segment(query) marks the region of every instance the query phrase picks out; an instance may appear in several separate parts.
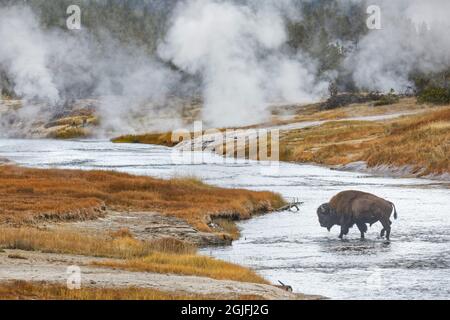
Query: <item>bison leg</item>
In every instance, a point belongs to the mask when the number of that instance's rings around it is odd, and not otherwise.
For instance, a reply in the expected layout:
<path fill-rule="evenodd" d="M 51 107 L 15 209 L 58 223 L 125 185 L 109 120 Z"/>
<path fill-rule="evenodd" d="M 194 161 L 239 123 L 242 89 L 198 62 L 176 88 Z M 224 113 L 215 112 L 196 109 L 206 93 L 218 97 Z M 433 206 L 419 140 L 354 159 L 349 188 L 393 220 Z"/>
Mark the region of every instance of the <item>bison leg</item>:
<path fill-rule="evenodd" d="M 390 238 L 391 228 L 390 228 L 386 230 L 386 238 L 389 242 Z"/>
<path fill-rule="evenodd" d="M 357 226 L 361 234 L 361 239 L 365 239 L 365 233 L 366 233 L 368 229 L 366 224 L 364 223 L 358 223 Z"/>
<path fill-rule="evenodd" d="M 344 235 L 347 235 L 349 232 L 349 227 L 347 226 L 341 226 L 341 232 L 339 236 L 340 239 L 343 239 Z"/>
<path fill-rule="evenodd" d="M 387 230 L 383 228 L 381 231 L 380 236 L 382 239 L 385 235 L 386 231 Z"/>
<path fill-rule="evenodd" d="M 383 229 L 381 233 L 383 238 L 384 234 L 385 232 L 386 234 L 386 238 L 389 242 L 390 238 L 391 228 L 391 224 L 389 219 L 383 219 L 382 221 L 381 219 L 382 226 L 383 224 Z"/>

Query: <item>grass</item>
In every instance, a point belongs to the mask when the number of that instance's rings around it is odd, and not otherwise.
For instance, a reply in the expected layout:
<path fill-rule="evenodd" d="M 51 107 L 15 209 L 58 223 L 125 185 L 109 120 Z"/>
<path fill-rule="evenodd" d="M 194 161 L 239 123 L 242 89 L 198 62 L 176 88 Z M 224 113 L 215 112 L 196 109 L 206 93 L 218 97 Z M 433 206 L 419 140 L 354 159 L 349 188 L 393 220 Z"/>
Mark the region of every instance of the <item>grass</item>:
<path fill-rule="evenodd" d="M 110 141 L 117 143 L 135 143 L 146 144 L 161 145 L 169 147 L 173 147 L 179 143 L 172 141 L 172 133 L 170 132 L 168 133 L 153 133 L 138 135 L 126 135 L 115 138 Z"/>
<path fill-rule="evenodd" d="M 397 167 L 402 166 L 411 166 L 414 172 L 420 175 L 450 173 L 450 143 L 450 107 L 435 108 L 423 114 L 406 116 L 398 119 L 384 122 L 350 121 L 330 122 L 318 127 L 287 132 L 282 136 L 281 141 L 282 146 L 290 150 L 284 160 L 302 162 L 312 162 L 329 165 L 347 164 L 356 161 L 366 161 L 370 167 L 385 165 Z"/>
<path fill-rule="evenodd" d="M 107 261 L 95 262 L 94 265 L 98 266 L 125 269 L 131 271 L 140 271 L 167 274 L 176 274 L 198 276 L 202 276 L 220 280 L 232 280 L 237 281 L 268 284 L 268 282 L 252 271 L 243 267 L 209 257 L 191 254 L 168 254 L 156 252 L 145 257 L 120 261 Z"/>
<path fill-rule="evenodd" d="M 272 126 L 307 121 L 330 121 L 320 126 L 297 130 L 281 132 L 279 153 L 281 161 L 309 162 L 327 165 L 340 165 L 358 161 L 365 161 L 372 167 L 383 165 L 395 167 L 408 166 L 412 169 L 412 173 L 422 176 L 430 174 L 450 173 L 449 128 L 449 106 L 437 107 L 422 103 L 418 103 L 415 98 L 406 98 L 398 99 L 389 95 L 376 103 L 353 104 L 348 106 L 331 110 L 320 110 L 320 104 L 315 104 L 304 106 L 291 107 L 290 111 L 295 113 L 289 120 L 278 120 L 276 115 L 272 122 L 265 124 Z M 348 118 L 389 114 L 421 110 L 420 114 L 404 116 L 398 119 L 387 121 L 332 121 Z M 236 156 L 228 153 L 224 147 L 221 155 Z M 145 140 L 137 139 L 136 143 L 147 143 Z M 148 143 L 158 144 L 158 139 L 154 139 Z M 248 143 L 245 148 L 245 154 L 248 155 Z"/>
<path fill-rule="evenodd" d="M 94 263 L 95 266 L 110 267 L 134 271 L 140 271 L 209 277 L 211 278 L 260 283 L 267 283 L 264 279 L 252 271 L 243 267 L 205 256 L 197 255 L 196 248 L 189 244 L 178 240 L 169 238 L 150 241 L 140 241 L 128 236 L 126 232 L 112 237 L 95 235 L 97 236 L 59 230 L 59 231 L 40 230 L 35 228 L 13 228 L 1 226 L 0 231 L 0 249 L 14 249 L 30 251 L 40 251 L 48 253 L 69 254 L 82 255 L 92 257 L 101 257 L 121 259 Z"/>
<path fill-rule="evenodd" d="M 112 267 L 127 270 L 202 276 L 220 279 L 262 283 L 267 282 L 248 269 L 229 263 L 196 254 L 196 249 L 190 245 L 174 239 L 167 239 L 151 241 L 139 241 L 127 236 L 111 239 L 110 238 L 69 232 L 40 230 L 32 228 L 12 228 L 0 227 L 0 246 L 5 249 L 17 249 L 31 251 L 42 251 L 48 253 L 70 254 L 121 259 L 120 261 L 95 262 L 95 266 Z"/>
<path fill-rule="evenodd" d="M 96 116 L 92 115 L 73 115 L 67 117 L 61 118 L 46 124 L 46 128 L 51 129 L 49 134 L 49 138 L 60 139 L 66 139 L 85 138 L 91 135 L 90 127 L 94 127 L 99 124 L 99 120 Z"/>
<path fill-rule="evenodd" d="M 64 127 L 52 132 L 49 134 L 49 138 L 65 140 L 69 139 L 84 138 L 89 137 L 90 134 L 89 131 L 83 128 L 68 127 Z"/>
<path fill-rule="evenodd" d="M 103 216 L 105 207 L 116 210 L 149 211 L 175 216 L 184 219 L 199 230 L 208 232 L 212 231 L 208 225 L 211 216 L 219 215 L 246 219 L 255 214 L 269 211 L 282 205 L 283 201 L 280 195 L 269 192 L 257 192 L 245 190 L 219 188 L 207 185 L 198 180 L 177 178 L 169 180 L 165 180 L 106 171 L 55 170 L 33 169 L 5 165 L 0 167 L 0 222 L 18 225 L 38 223 L 42 221 L 64 221 L 94 219 Z"/>
<path fill-rule="evenodd" d="M 432 87 L 425 88 L 420 94 L 418 98 L 419 102 L 424 103 L 431 103 L 441 105 L 450 104 L 450 87 L 446 88 L 437 86 L 430 86 Z"/>
<path fill-rule="evenodd" d="M 160 145 L 169 147 L 173 147 L 177 145 L 182 142 L 184 137 L 179 137 L 179 141 L 176 141 L 174 135 L 173 137 L 174 132 L 163 132 L 161 133 L 149 133 L 137 135 L 127 135 L 119 136 L 110 140 L 114 143 L 130 143 L 143 144 Z M 189 135 L 191 139 L 197 134 L 200 134 L 200 132 L 190 132 Z M 227 129 L 219 129 L 219 131 L 224 131 Z M 206 134 L 207 131 L 203 131 L 202 134 Z"/>
<path fill-rule="evenodd" d="M 216 216 L 222 219 L 243 219 L 282 205 L 284 201 L 279 195 L 269 192 L 256 192 L 244 190 L 226 189 L 210 186 L 194 178 L 177 178 L 165 180 L 104 171 L 49 170 L 24 168 L 11 165 L 0 166 L 0 249 L 12 249 L 59 254 L 69 254 L 116 259 L 95 263 L 99 267 L 110 267 L 128 270 L 198 276 L 249 282 L 267 283 L 264 279 L 249 269 L 209 257 L 198 255 L 195 247 L 190 244 L 171 238 L 148 241 L 141 241 L 133 238 L 129 229 L 122 229 L 104 234 L 79 233 L 62 228 L 48 229 L 42 226 L 42 222 L 95 219 L 104 216 L 108 207 L 115 210 L 154 211 L 179 217 L 202 230 L 216 232 L 207 225 Z M 177 299 L 185 296 L 133 289 L 127 290 L 118 289 L 102 291 L 95 289 L 83 290 L 76 293 L 65 291 L 58 287 L 45 286 L 43 291 L 37 287 L 29 284 L 21 284 L 16 288 L 0 286 L 12 297 L 25 297 L 29 294 L 42 298 L 105 299 L 133 298 L 138 299 Z M 17 255 L 13 259 L 21 259 Z"/>
<path fill-rule="evenodd" d="M 73 115 L 67 117 L 61 118 L 46 124 L 46 127 L 50 128 L 51 127 L 63 126 L 80 127 L 86 125 L 97 125 L 99 121 L 97 117 L 92 115 Z"/>
<path fill-rule="evenodd" d="M 196 252 L 196 248 L 184 242 L 174 239 L 163 239 L 151 241 L 140 241 L 127 236 L 114 238 L 106 235 L 91 235 L 67 231 L 49 230 L 42 230 L 35 228 L 26 227 L 16 228 L 0 226 L 0 247 L 4 249 L 16 249 L 30 251 L 41 251 L 49 253 L 70 254 L 83 255 L 87 256 L 125 259 L 148 256 L 154 252 L 159 252 L 175 254 L 190 254 Z"/>
<path fill-rule="evenodd" d="M 403 98 L 397 101 L 395 100 L 388 102 L 392 102 L 395 104 L 379 103 L 356 103 L 351 105 L 330 110 L 323 110 L 320 108 L 320 104 L 314 104 L 303 106 L 297 106 L 294 110 L 288 111 L 293 116 L 288 120 L 277 120 L 278 116 L 275 116 L 272 122 L 267 125 L 277 125 L 287 124 L 295 122 L 312 121 L 334 120 L 357 117 L 382 115 L 396 113 L 423 110 L 431 109 L 431 106 L 426 104 L 418 104 L 415 98 Z M 386 102 L 384 99 L 378 102 Z"/>
<path fill-rule="evenodd" d="M 281 138 L 280 144 L 286 149 L 290 149 L 290 153 L 286 153 L 282 160 L 302 162 L 313 162 L 323 164 L 333 165 L 356 161 L 362 145 L 371 139 L 375 138 L 383 133 L 384 129 L 382 124 L 362 121 L 340 121 L 338 122 L 330 122 L 321 126 L 300 130 L 296 130 L 285 133 Z"/>
<path fill-rule="evenodd" d="M 217 219 L 213 219 L 213 224 L 214 223 L 224 232 L 229 235 L 230 235 L 233 240 L 236 240 L 240 238 L 240 231 L 236 224 L 232 221 L 230 219 L 216 218 Z"/>
<path fill-rule="evenodd" d="M 93 300 L 205 300 L 232 299 L 232 297 L 228 297 L 213 295 L 205 295 L 170 292 L 165 292 L 153 289 L 137 288 L 132 287 L 126 288 L 96 288 L 90 287 L 77 290 L 70 290 L 65 286 L 57 284 L 44 282 L 9 281 L 0 283 L 0 300 Z M 255 296 L 239 296 L 238 299 L 247 300 L 261 300 L 261 297 Z"/>

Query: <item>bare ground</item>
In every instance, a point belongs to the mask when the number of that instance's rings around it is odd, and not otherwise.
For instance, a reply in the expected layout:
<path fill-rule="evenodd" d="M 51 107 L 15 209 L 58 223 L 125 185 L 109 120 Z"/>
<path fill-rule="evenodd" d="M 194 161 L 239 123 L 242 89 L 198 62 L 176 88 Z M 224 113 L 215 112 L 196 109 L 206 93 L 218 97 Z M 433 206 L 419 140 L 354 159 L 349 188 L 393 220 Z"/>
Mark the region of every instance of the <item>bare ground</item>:
<path fill-rule="evenodd" d="M 113 232 L 125 228 L 129 230 L 136 239 L 146 241 L 170 237 L 191 243 L 199 247 L 231 244 L 231 239 L 224 237 L 220 237 L 213 233 L 202 232 L 194 228 L 184 220 L 176 217 L 163 215 L 157 213 L 147 212 L 126 212 L 108 211 L 104 217 L 93 220 L 65 223 L 61 223 L 46 225 L 50 228 L 59 228 L 77 232 L 84 232 L 96 234 Z"/>
<path fill-rule="evenodd" d="M 241 296 L 258 296 L 264 299 L 277 300 L 316 299 L 322 298 L 317 296 L 309 296 L 287 292 L 274 286 L 225 280 L 218 280 L 202 277 L 140 272 L 133 272 L 114 269 L 89 266 L 93 263 L 108 260 L 103 258 L 95 258 L 71 255 L 53 254 L 15 250 L 3 250 L 0 254 L 0 281 L 20 280 L 25 281 L 42 281 L 66 285 L 68 276 L 67 267 L 75 265 L 81 267 L 82 287 L 117 288 L 135 287 L 155 289 L 166 292 L 189 293 L 211 295 L 217 295 L 231 299 L 237 299 Z"/>

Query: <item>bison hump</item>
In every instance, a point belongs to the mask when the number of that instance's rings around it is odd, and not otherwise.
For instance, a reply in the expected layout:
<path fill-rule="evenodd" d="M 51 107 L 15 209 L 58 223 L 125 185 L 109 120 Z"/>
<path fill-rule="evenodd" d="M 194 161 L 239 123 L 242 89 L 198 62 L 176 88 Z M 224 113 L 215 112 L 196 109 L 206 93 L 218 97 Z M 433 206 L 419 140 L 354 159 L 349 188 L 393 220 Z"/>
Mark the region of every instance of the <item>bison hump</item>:
<path fill-rule="evenodd" d="M 349 215 L 352 211 L 352 204 L 355 199 L 363 197 L 377 197 L 375 195 L 359 191 L 352 190 L 348 191 L 345 191 L 341 192 L 332 198 L 330 202 L 330 206 L 336 211 L 338 215 L 344 214 L 348 213 Z"/>

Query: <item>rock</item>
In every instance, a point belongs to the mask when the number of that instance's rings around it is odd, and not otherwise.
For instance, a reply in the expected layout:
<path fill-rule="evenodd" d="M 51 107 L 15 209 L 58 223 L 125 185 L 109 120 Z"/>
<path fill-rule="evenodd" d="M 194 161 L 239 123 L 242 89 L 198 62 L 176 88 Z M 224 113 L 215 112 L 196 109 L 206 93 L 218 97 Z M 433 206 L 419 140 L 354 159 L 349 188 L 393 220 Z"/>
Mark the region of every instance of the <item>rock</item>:
<path fill-rule="evenodd" d="M 0 100 L 0 130 L 5 137 L 18 138 L 55 138 L 66 139 L 82 137 L 87 137 L 98 124 L 98 119 L 94 112 L 100 103 L 98 100 L 86 99 L 77 100 L 67 105 L 57 107 L 53 107 L 40 103 L 35 103 L 31 102 L 27 107 L 31 109 L 42 111 L 31 118 L 24 113 L 19 111 L 22 109 L 22 100 L 6 99 L 8 100 Z"/>

